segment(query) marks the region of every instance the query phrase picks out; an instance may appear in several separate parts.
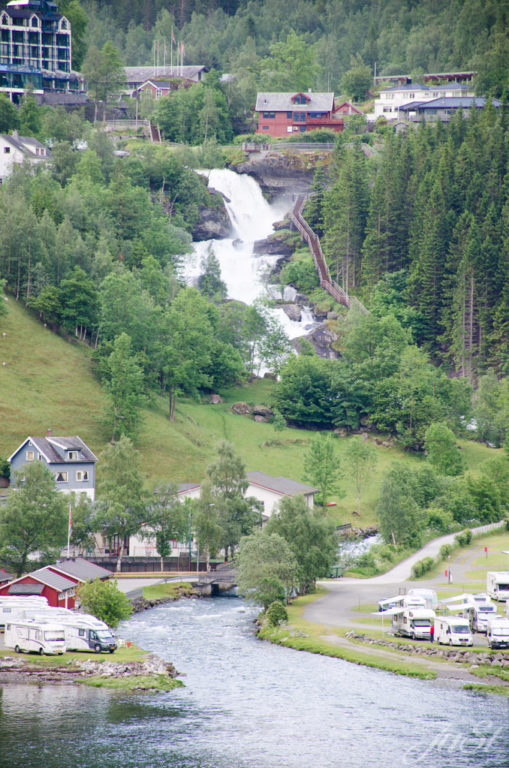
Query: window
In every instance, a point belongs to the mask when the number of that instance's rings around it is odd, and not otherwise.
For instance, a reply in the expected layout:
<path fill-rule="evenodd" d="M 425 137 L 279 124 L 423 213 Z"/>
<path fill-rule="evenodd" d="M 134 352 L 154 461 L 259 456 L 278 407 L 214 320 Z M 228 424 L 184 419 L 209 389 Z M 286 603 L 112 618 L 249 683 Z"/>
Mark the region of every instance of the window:
<path fill-rule="evenodd" d="M 64 471 L 62 471 L 56 473 L 56 481 L 57 483 L 62 482 L 68 482 L 68 473 Z"/>
<path fill-rule="evenodd" d="M 76 451 L 68 451 L 68 460 L 70 461 L 79 459 L 78 458 L 78 452 Z"/>
<path fill-rule="evenodd" d="M 269 130 L 269 126 L 263 126 L 262 128 L 263 130 L 267 130 L 267 131 Z"/>
<path fill-rule="evenodd" d="M 293 118 L 295 122 L 305 122 L 306 118 L 306 113 L 304 112 L 295 112 L 294 114 L 294 118 Z"/>
<path fill-rule="evenodd" d="M 306 102 L 306 97 L 302 94 L 298 94 L 294 99 L 294 104 L 305 104 Z"/>
<path fill-rule="evenodd" d="M 4 153 L 9 154 L 11 150 L 10 147 L 4 147 Z"/>
<path fill-rule="evenodd" d="M 274 119 L 275 117 L 275 113 L 273 112 L 265 112 L 264 111 L 263 116 L 265 119 Z"/>
<path fill-rule="evenodd" d="M 88 471 L 76 471 L 76 481 L 79 482 L 84 482 L 88 481 Z"/>
<path fill-rule="evenodd" d="M 38 27 L 39 25 L 38 18 L 34 16 L 31 20 L 31 26 L 34 27 Z"/>
<path fill-rule="evenodd" d="M 26 460 L 29 461 L 33 461 L 35 457 L 35 454 L 33 450 L 27 450 L 26 453 Z"/>
<path fill-rule="evenodd" d="M 286 113 L 287 118 L 290 119 L 292 118 L 292 114 L 294 114 L 290 111 Z"/>

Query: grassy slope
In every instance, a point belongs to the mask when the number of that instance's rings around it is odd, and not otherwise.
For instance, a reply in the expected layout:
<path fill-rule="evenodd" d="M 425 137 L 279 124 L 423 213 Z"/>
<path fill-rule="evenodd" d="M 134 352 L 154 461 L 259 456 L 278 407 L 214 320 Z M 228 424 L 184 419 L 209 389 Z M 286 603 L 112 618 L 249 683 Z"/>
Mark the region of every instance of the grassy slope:
<path fill-rule="evenodd" d="M 79 344 L 66 342 L 44 327 L 11 298 L 8 317 L 0 321 L 0 353 L 0 456 L 9 456 L 28 434 L 43 435 L 50 426 L 55 434 L 79 434 L 99 456 L 109 437 L 100 420 L 106 401 L 99 384 L 92 374 L 89 349 Z M 248 386 L 223 393 L 224 403 L 212 406 L 181 399 L 177 405 L 175 424 L 167 419 L 167 405 L 164 398 L 157 396 L 147 414 L 136 445 L 141 453 L 147 485 L 163 479 L 179 482 L 200 482 L 215 453 L 215 447 L 220 439 L 231 440 L 242 457 L 248 470 L 259 470 L 304 482 L 303 459 L 307 444 L 313 433 L 303 430 L 289 429 L 276 433 L 271 425 L 260 423 L 231 413 L 231 404 L 239 400 L 270 403 L 271 380 L 260 380 Z M 378 497 L 381 477 L 395 459 L 417 466 L 424 460 L 398 450 L 379 446 L 377 450 L 378 463 L 363 497 L 363 511 L 360 519 L 351 513 L 357 508 L 354 484 L 347 476 L 341 484 L 346 494 L 330 512 L 337 521 L 364 525 L 374 522 L 374 506 Z M 476 468 L 482 460 L 493 457 L 497 452 L 475 443 L 462 443 L 468 467 Z M 337 453 L 342 457 L 347 440 L 337 440 Z M 278 440 L 281 445 L 265 446 L 266 441 Z"/>

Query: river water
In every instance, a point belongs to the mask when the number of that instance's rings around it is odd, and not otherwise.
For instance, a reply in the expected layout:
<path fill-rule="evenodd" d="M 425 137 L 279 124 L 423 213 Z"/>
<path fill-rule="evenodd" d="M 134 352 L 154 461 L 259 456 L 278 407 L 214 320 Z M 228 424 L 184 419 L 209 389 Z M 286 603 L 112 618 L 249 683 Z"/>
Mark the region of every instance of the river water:
<path fill-rule="evenodd" d="M 415 766 L 498 768 L 509 765 L 508 701 L 504 698 L 462 691 L 455 682 L 420 681 L 263 643 L 254 637 L 253 620 L 257 610 L 234 598 L 178 601 L 138 614 L 121 626 L 120 634 L 174 662 L 186 686 L 167 693 L 129 694 L 70 686 L 4 686 L 0 702 L 0 768 L 357 768 Z"/>

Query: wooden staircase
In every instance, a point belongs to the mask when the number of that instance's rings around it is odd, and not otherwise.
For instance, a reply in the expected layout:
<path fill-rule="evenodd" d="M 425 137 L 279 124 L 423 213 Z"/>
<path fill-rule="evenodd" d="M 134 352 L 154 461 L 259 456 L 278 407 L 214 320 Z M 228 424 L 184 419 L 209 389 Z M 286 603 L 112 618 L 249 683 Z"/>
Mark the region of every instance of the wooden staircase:
<path fill-rule="evenodd" d="M 290 217 L 292 222 L 304 241 L 308 244 L 318 273 L 320 286 L 325 290 L 338 302 L 349 309 L 354 302 L 365 315 L 368 311 L 358 299 L 352 297 L 332 279 L 321 248 L 320 239 L 312 229 L 302 215 L 302 211 L 306 200 L 305 196 L 300 195 L 294 205 L 290 213 Z"/>

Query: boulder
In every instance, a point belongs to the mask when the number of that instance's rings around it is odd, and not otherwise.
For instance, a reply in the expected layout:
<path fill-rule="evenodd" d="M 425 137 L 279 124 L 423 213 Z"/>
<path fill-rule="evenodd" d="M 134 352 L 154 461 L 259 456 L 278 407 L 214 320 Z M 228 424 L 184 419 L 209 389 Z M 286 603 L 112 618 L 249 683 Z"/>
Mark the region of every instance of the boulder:
<path fill-rule="evenodd" d="M 220 395 L 213 393 L 211 394 L 210 395 L 209 402 L 212 404 L 218 404 L 222 402 L 222 399 Z"/>
<path fill-rule="evenodd" d="M 273 411 L 270 407 L 263 405 L 255 405 L 252 410 L 252 412 L 256 421 L 269 421 L 273 416 Z"/>
<path fill-rule="evenodd" d="M 296 322 L 300 322 L 302 318 L 302 313 L 301 308 L 296 304 L 290 303 L 292 304 L 286 304 L 282 306 L 283 310 L 289 318 L 291 320 Z"/>
<path fill-rule="evenodd" d="M 252 411 L 251 407 L 245 402 L 240 401 L 235 403 L 231 406 L 232 412 L 238 415 L 250 415 Z"/>
<path fill-rule="evenodd" d="M 293 254 L 295 247 L 293 244 L 287 242 L 276 234 L 273 234 L 266 238 L 255 242 L 253 248 L 253 255 L 278 255 L 287 258 Z"/>
<path fill-rule="evenodd" d="M 293 286 L 287 285 L 284 287 L 283 294 L 283 300 L 286 302 L 295 302 L 297 294 L 296 290 Z"/>
<path fill-rule="evenodd" d="M 324 324 L 321 324 L 304 337 L 308 340 L 317 354 L 321 357 L 331 359 L 336 359 L 340 357 L 339 353 L 333 349 L 332 345 L 338 338 L 336 334 Z M 298 338 L 293 340 L 292 344 L 298 352 L 300 348 L 300 339 Z"/>

